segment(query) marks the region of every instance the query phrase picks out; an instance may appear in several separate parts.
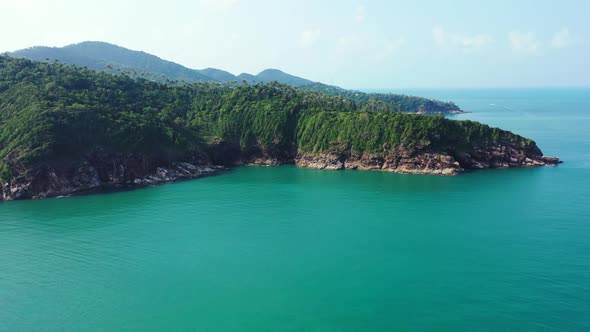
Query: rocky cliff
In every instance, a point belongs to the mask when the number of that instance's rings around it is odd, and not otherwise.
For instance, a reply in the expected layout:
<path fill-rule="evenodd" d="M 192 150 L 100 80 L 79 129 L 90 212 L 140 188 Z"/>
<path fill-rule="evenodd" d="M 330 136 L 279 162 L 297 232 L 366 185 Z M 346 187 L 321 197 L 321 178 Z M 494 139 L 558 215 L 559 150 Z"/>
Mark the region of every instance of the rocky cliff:
<path fill-rule="evenodd" d="M 14 167 L 20 173 L 10 181 L 2 184 L 0 199 L 8 200 L 52 197 L 153 185 L 216 174 L 223 170 L 226 166 L 255 165 L 274 166 L 284 164 L 295 164 L 299 167 L 328 170 L 377 170 L 409 174 L 456 175 L 469 170 L 492 168 L 527 167 L 555 165 L 561 162 L 558 158 L 544 156 L 533 141 L 525 147 L 508 142 L 479 147 L 473 147 L 465 151 L 461 151 L 450 148 L 435 151 L 427 142 L 411 149 L 402 145 L 376 153 L 356 154 L 345 148 L 337 152 L 323 153 L 311 153 L 287 151 L 274 151 L 254 150 L 249 153 L 241 153 L 233 147 L 222 145 L 211 146 L 207 155 L 202 155 L 187 162 L 172 162 L 162 161 L 139 154 L 90 154 L 74 162 L 66 161 L 43 163 L 29 169 Z"/>
<path fill-rule="evenodd" d="M 398 173 L 419 174 L 455 175 L 465 171 L 474 169 L 540 166 L 555 165 L 560 163 L 559 158 L 545 157 L 533 142 L 530 146 L 524 148 L 508 144 L 496 144 L 461 152 L 450 149 L 442 151 L 435 151 L 428 149 L 411 150 L 403 146 L 381 153 L 365 154 L 355 154 L 345 150 L 339 153 L 325 153 L 319 154 L 299 153 L 295 160 L 296 164 L 301 167 L 331 170 L 351 169 L 356 170 L 380 170 Z"/>
<path fill-rule="evenodd" d="M 560 162 L 558 158 L 545 157 L 534 143 L 524 148 L 508 144 L 497 144 L 460 152 L 452 150 L 438 151 L 429 150 L 427 146 L 417 150 L 400 146 L 380 153 L 366 154 L 355 154 L 345 149 L 339 152 L 313 154 L 300 152 L 290 157 L 288 153 L 279 154 L 260 151 L 256 154 L 240 155 L 235 158 L 228 157 L 224 160 L 218 160 L 226 166 L 216 166 L 207 159 L 195 159 L 188 162 L 167 162 L 154 160 L 141 155 L 111 155 L 103 154 L 86 156 L 75 162 L 62 162 L 42 163 L 31 169 L 20 169 L 19 174 L 10 181 L 2 184 L 0 198 L 4 200 L 27 199 L 35 199 L 88 193 L 109 190 L 147 186 L 217 174 L 227 166 L 243 165 L 247 164 L 272 166 L 284 164 L 295 164 L 300 167 L 327 170 L 378 170 L 399 173 L 418 174 L 454 175 L 474 169 L 556 165 Z"/>
<path fill-rule="evenodd" d="M 35 199 L 90 193 L 102 191 L 147 186 L 217 174 L 225 168 L 218 166 L 213 166 L 207 163 L 203 164 L 195 164 L 187 162 L 164 162 L 150 159 L 140 155 L 94 155 L 82 158 L 76 162 L 62 161 L 58 162 L 42 163 L 30 169 L 21 169 L 19 174 L 10 181 L 2 184 L 0 194 L 0 200 Z"/>

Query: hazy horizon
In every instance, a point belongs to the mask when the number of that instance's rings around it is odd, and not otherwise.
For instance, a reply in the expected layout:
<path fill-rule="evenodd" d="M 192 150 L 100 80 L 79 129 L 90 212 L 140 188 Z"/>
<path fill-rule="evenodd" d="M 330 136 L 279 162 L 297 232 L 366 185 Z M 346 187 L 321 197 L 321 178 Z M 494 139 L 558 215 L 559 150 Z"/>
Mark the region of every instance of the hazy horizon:
<path fill-rule="evenodd" d="M 549 1 L 499 1 L 487 4 L 475 4 L 468 1 L 455 1 L 453 5 L 425 1 L 394 3 L 383 1 L 328 1 L 320 3 L 309 1 L 286 1 L 277 3 L 258 0 L 178 1 L 174 2 L 150 1 L 118 3 L 113 0 L 104 1 L 98 5 L 69 0 L 48 2 L 37 0 L 3 2 L 0 14 L 0 29 L 12 32 L 4 35 L 0 53 L 36 46 L 60 47 L 85 41 L 103 41 L 134 50 L 146 52 L 193 69 L 218 68 L 236 75 L 243 72 L 255 74 L 267 68 L 273 68 L 314 81 L 360 90 L 395 89 L 495 88 L 590 88 L 590 69 L 585 63 L 590 56 L 590 47 L 587 42 L 590 25 L 583 17 L 590 8 L 590 3 L 568 0 L 556 5 Z"/>

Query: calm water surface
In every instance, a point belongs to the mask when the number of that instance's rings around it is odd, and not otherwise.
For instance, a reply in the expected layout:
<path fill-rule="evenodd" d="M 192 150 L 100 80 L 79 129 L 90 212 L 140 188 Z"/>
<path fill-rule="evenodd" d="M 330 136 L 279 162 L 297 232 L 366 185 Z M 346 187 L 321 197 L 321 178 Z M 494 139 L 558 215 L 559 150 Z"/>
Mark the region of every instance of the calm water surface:
<path fill-rule="evenodd" d="M 452 100 L 473 113 L 461 116 L 505 128 L 536 140 L 547 155 L 559 155 L 566 163 L 557 167 L 483 171 L 452 177 L 403 175 L 375 172 L 337 172 L 297 169 L 291 166 L 272 168 L 240 168 L 220 176 L 128 192 L 38 201 L 0 203 L 0 331 L 27 331 L 112 330 L 123 331 L 414 331 L 590 331 L 590 90 L 422 90 L 405 92 Z"/>

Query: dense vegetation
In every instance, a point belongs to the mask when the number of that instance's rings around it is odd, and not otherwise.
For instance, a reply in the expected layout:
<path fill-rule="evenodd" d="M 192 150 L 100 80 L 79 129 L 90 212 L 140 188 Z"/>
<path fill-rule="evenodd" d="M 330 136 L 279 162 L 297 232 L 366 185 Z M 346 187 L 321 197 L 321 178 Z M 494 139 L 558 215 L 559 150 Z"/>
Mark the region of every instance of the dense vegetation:
<path fill-rule="evenodd" d="M 428 143 L 432 149 L 447 147 L 459 148 L 509 139 L 527 143 L 522 137 L 474 122 L 448 120 L 443 117 L 400 113 L 396 102 L 359 101 L 296 88 L 276 83 L 232 87 L 213 83 L 196 83 L 184 85 L 171 85 L 59 64 L 39 63 L 0 55 L 0 178 L 8 178 L 19 165 L 30 165 L 42 160 L 77 158 L 92 151 L 141 153 L 166 160 L 177 160 L 205 153 L 210 146 L 223 144 L 236 147 L 242 153 L 252 152 L 270 154 L 300 152 L 314 153 L 350 149 L 353 153 L 378 152 L 403 144 L 410 148 Z"/>
<path fill-rule="evenodd" d="M 395 103 L 397 112 L 412 112 L 430 114 L 447 113 L 451 113 L 456 111 L 460 111 L 460 107 L 452 102 L 447 102 L 425 98 L 400 94 L 382 93 L 365 93 L 358 91 L 344 89 L 319 83 L 313 83 L 300 87 L 309 90 L 319 92 L 334 96 L 339 96 L 343 98 L 350 99 L 360 102 L 364 102 L 371 103 L 375 105 L 380 104 L 388 104 Z"/>
<path fill-rule="evenodd" d="M 79 66 L 114 73 L 126 71 L 131 75 L 136 75 L 156 80 L 181 80 L 190 82 L 209 81 L 216 81 L 204 72 L 193 70 L 172 62 L 164 60 L 156 56 L 143 52 L 126 49 L 112 44 L 101 42 L 84 42 L 63 47 L 48 47 L 38 46 L 13 52 L 11 56 L 26 58 L 34 61 L 49 62 L 57 61 L 66 64 Z"/>
<path fill-rule="evenodd" d="M 128 76 L 164 83 L 180 83 L 211 82 L 224 83 L 235 86 L 245 80 L 249 84 L 277 82 L 300 88 L 362 102 L 368 102 L 390 104 L 395 102 L 398 112 L 445 113 L 460 109 L 455 104 L 411 96 L 392 94 L 371 94 L 343 89 L 333 86 L 315 82 L 274 69 L 267 69 L 256 75 L 252 75 L 244 73 L 237 76 L 222 70 L 211 68 L 200 70 L 191 69 L 144 52 L 134 51 L 104 42 L 84 42 L 59 48 L 45 47 L 35 47 L 14 52 L 12 56 L 25 58 L 36 61 L 47 62 L 58 61 L 62 63 L 116 74 L 123 73 Z"/>

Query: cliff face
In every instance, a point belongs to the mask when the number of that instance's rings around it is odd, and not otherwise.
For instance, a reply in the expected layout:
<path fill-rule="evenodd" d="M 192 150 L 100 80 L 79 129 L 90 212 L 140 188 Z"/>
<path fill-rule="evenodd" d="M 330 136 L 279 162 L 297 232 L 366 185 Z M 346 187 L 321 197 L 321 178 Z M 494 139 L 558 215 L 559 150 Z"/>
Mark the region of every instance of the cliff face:
<path fill-rule="evenodd" d="M 558 158 L 544 157 L 542 153 L 533 142 L 530 146 L 523 148 L 508 144 L 495 144 L 487 147 L 475 148 L 467 152 L 458 152 L 451 149 L 444 151 L 434 151 L 427 149 L 411 150 L 401 146 L 383 153 L 365 154 L 358 155 L 345 151 L 338 153 L 327 153 L 319 154 L 299 153 L 294 162 L 301 167 L 331 170 L 351 169 L 356 170 L 380 170 L 398 173 L 419 174 L 455 175 L 470 169 L 499 168 L 537 166 L 555 165 L 560 162 Z"/>
<path fill-rule="evenodd" d="M 27 170 L 23 170 L 10 181 L 2 184 L 0 194 L 1 200 L 33 199 L 80 194 L 112 189 L 119 189 L 152 185 L 216 174 L 224 168 L 203 164 L 197 165 L 186 162 L 161 162 L 147 158 L 143 155 L 127 155 L 96 155 L 84 157 L 75 162 L 64 162 L 43 163 Z"/>
<path fill-rule="evenodd" d="M 257 165 L 274 166 L 284 164 L 295 164 L 300 167 L 327 170 L 378 170 L 398 173 L 413 174 L 456 175 L 468 170 L 478 169 L 541 166 L 560 164 L 559 158 L 545 157 L 535 143 L 531 143 L 524 147 L 508 142 L 479 147 L 474 147 L 466 151 L 459 151 L 449 148 L 436 151 L 427 142 L 410 150 L 403 145 L 377 153 L 356 154 L 345 148 L 337 152 L 323 153 L 308 153 L 277 149 L 269 150 L 255 149 L 240 152 L 239 147 L 225 144 L 212 145 L 206 154 L 185 162 L 172 162 L 159 160 L 139 154 L 112 154 L 98 153 L 90 154 L 74 162 L 66 161 L 39 164 L 35 167 L 28 169 L 14 167 L 19 173 L 12 180 L 1 185 L 0 199 L 7 200 L 54 197 L 108 190 L 153 185 L 215 174 L 223 170 L 224 166 Z"/>
<path fill-rule="evenodd" d="M 212 160 L 228 166 L 249 164 L 270 166 L 295 163 L 298 167 L 329 170 L 380 170 L 398 173 L 415 174 L 455 175 L 471 169 L 498 168 L 554 165 L 560 162 L 558 158 L 544 157 L 536 145 L 532 144 L 524 148 L 508 144 L 497 144 L 461 152 L 451 150 L 441 151 L 433 151 L 426 146 L 416 150 L 411 150 L 401 145 L 382 153 L 364 154 L 355 154 L 345 149 L 337 153 L 299 153 L 294 156 L 292 152 L 255 150 L 248 153 L 239 153 L 233 148 L 226 146 L 211 147 L 218 153 L 206 159 L 194 159 L 189 162 L 172 162 L 160 161 L 141 155 L 128 154 L 124 155 L 94 154 L 85 157 L 75 162 L 66 162 L 42 163 L 31 169 L 20 169 L 19 173 L 10 181 L 1 185 L 0 199 L 7 200 L 54 197 L 116 189 L 153 185 L 216 174 L 225 168 L 221 166 L 213 166 Z"/>
<path fill-rule="evenodd" d="M 460 173 L 462 170 L 458 162 L 451 156 L 441 153 L 430 153 L 426 152 L 416 153 L 410 153 L 405 150 L 402 149 L 386 154 L 342 155 L 332 154 L 321 154 L 317 155 L 305 154 L 301 154 L 297 156 L 296 163 L 300 167 L 329 170 L 342 170 L 346 169 L 355 170 L 380 170 L 398 173 L 415 174 L 427 174 L 452 175 Z"/>

